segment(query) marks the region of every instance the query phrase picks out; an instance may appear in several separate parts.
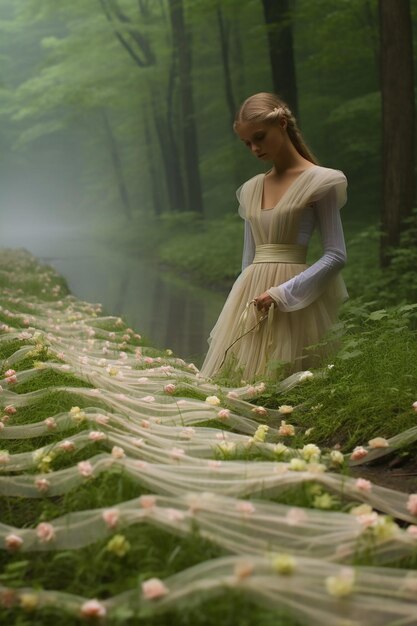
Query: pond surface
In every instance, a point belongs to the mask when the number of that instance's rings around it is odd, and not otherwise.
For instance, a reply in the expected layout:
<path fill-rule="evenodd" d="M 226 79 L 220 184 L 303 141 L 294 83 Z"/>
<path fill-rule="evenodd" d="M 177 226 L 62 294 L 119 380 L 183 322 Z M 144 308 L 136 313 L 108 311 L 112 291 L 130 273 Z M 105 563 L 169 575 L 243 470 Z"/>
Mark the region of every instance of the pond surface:
<path fill-rule="evenodd" d="M 52 266 L 65 278 L 72 293 L 77 297 L 88 302 L 102 303 L 105 313 L 120 316 L 152 345 L 161 349 L 170 348 L 175 354 L 200 366 L 207 350 L 207 338 L 218 317 L 226 295 L 191 286 L 188 282 L 161 270 L 145 260 L 125 256 L 103 245 L 81 237 L 77 234 L 50 233 L 46 238 L 44 233 L 8 233 L 7 239 L 0 237 L 0 247 L 24 247 L 42 261 Z"/>

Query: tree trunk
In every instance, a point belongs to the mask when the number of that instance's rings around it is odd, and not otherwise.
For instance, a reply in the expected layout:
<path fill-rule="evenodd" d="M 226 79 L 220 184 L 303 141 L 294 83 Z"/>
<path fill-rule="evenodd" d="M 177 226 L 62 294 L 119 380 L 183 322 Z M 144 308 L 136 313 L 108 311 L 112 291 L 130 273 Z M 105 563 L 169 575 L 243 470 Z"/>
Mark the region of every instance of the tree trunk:
<path fill-rule="evenodd" d="M 155 215 L 161 215 L 163 204 L 162 196 L 161 183 L 162 176 L 158 177 L 157 170 L 155 166 L 155 158 L 153 154 L 153 148 L 151 134 L 149 125 L 145 124 L 145 141 L 148 154 L 148 167 L 150 182 L 153 211 Z"/>
<path fill-rule="evenodd" d="M 382 105 L 382 144 L 383 148 L 382 165 L 383 192 L 382 215 L 382 232 L 380 244 L 380 267 L 386 267 L 390 262 L 389 246 L 398 246 L 400 237 L 401 221 L 410 214 L 413 207 L 415 190 L 414 175 L 415 160 L 414 151 L 414 95 L 413 72 L 412 29 L 409 0 L 379 0 L 380 38 L 380 51 L 381 63 L 380 70 Z"/>
<path fill-rule="evenodd" d="M 236 105 L 234 97 L 230 66 L 230 33 L 231 27 L 230 20 L 224 17 L 220 2 L 217 6 L 216 11 L 220 37 L 220 45 L 223 68 L 223 73 L 225 89 L 226 99 L 229 111 L 230 123 L 230 129 L 232 130 L 236 112 Z"/>
<path fill-rule="evenodd" d="M 111 157 L 122 206 L 127 221 L 132 221 L 132 216 L 129 195 L 125 181 L 121 162 L 116 140 L 113 133 L 107 114 L 103 109 L 102 113 L 103 121 L 107 138 L 109 143 Z"/>
<path fill-rule="evenodd" d="M 169 8 L 172 32 L 173 48 L 178 54 L 179 83 L 182 120 L 182 134 L 187 196 L 187 210 L 203 213 L 203 206 L 201 184 L 200 178 L 197 135 L 193 97 L 191 68 L 192 60 L 188 34 L 185 26 L 183 4 L 183 0 L 169 0 Z"/>
<path fill-rule="evenodd" d="M 286 101 L 295 116 L 298 117 L 298 102 L 295 65 L 293 46 L 292 17 L 290 10 L 290 0 L 262 0 L 267 30 L 274 91 Z"/>

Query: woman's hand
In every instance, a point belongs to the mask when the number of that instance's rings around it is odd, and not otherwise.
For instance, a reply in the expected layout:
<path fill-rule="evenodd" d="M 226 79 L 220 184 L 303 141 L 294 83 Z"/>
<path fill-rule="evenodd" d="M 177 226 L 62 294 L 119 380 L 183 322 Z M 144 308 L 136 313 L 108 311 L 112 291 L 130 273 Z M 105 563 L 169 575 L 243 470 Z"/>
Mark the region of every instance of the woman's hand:
<path fill-rule="evenodd" d="M 258 311 L 267 313 L 271 305 L 274 306 L 276 304 L 272 297 L 266 292 L 264 292 L 264 293 L 254 299 L 254 304 L 256 307 Z"/>

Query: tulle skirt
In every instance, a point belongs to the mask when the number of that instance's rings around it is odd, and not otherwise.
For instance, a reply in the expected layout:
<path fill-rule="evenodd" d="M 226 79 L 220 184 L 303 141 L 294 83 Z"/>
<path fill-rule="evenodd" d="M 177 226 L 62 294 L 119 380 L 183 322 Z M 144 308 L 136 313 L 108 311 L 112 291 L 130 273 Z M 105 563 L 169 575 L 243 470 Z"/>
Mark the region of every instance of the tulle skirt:
<path fill-rule="evenodd" d="M 282 312 L 275 306 L 270 316 L 259 323 L 254 330 L 250 330 L 263 316 L 250 301 L 271 287 L 285 282 L 306 269 L 309 265 L 277 262 L 251 264 L 241 273 L 235 282 L 208 340 L 209 349 L 201 369 L 201 375 L 210 378 L 235 370 L 248 383 L 259 379 L 270 380 L 281 378 L 283 371 L 287 374 L 320 365 L 324 358 L 329 357 L 336 351 L 339 343 L 336 337 L 324 342 L 326 336 L 337 320 L 338 310 L 342 301 L 347 298 L 346 288 L 340 273 L 330 278 L 324 291 L 309 306 L 290 312 Z"/>

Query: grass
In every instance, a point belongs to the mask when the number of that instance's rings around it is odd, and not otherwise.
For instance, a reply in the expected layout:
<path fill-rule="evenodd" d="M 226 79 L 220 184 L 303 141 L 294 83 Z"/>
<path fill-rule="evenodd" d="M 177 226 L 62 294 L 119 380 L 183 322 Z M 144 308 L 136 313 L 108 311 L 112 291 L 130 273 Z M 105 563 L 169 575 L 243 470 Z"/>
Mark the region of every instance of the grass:
<path fill-rule="evenodd" d="M 375 301 L 365 302 L 361 299 L 347 306 L 343 315 L 344 334 L 341 348 L 334 360 L 333 367 L 324 369 L 325 376 L 318 375 L 285 393 L 278 393 L 276 386 L 270 384 L 257 401 L 262 406 L 276 408 L 285 403 L 294 406 L 290 421 L 301 431 L 296 441 L 301 445 L 309 440 L 321 446 L 341 445 L 346 451 L 376 436 L 389 437 L 415 425 L 415 413 L 412 409 L 417 386 L 417 307 L 405 306 L 376 310 Z M 109 537 L 79 550 L 61 550 L 45 553 L 28 552 L 12 554 L 4 550 L 0 552 L 0 584 L 15 588 L 30 586 L 39 589 L 62 590 L 90 598 L 106 598 L 140 586 L 141 582 L 152 577 L 165 578 L 199 563 L 224 555 L 223 550 L 201 536 L 196 525 L 192 533 L 182 537 L 150 524 L 137 524 L 121 531 L 131 547 L 122 557 L 110 552 L 108 546 Z M 113 506 L 149 492 L 121 470 L 115 467 L 59 497 L 26 498 L 0 497 L 0 522 L 14 526 L 32 528 L 42 521 L 49 521 L 71 512 Z M 229 590 L 214 600 L 208 597 L 164 614 L 137 617 L 130 609 L 116 611 L 107 622 L 112 625 L 141 626 L 282 626 L 300 626 L 300 622 L 286 612 L 257 606 L 248 595 Z M 85 409 L 93 400 L 59 389 L 64 386 L 86 388 L 92 386 L 73 375 L 41 368 L 36 376 L 12 388 L 21 395 L 38 389 L 48 390 L 44 396 L 27 406 L 19 407 L 12 424 L 30 424 L 69 410 L 75 405 Z M 63 280 L 47 271 L 50 281 L 47 293 L 43 293 L 44 283 L 32 275 L 44 272 L 26 255 L 9 253 L 0 260 L 0 266 L 9 263 L 28 276 L 17 284 L 23 289 L 20 298 L 38 297 L 40 302 L 52 302 L 63 296 L 52 292 L 55 285 L 63 285 Z M 59 607 L 35 612 L 0 608 L 0 622 L 19 626 L 50 625 L 79 626 L 82 620 L 59 611 Z M 317 498 L 327 494 L 322 487 L 312 483 L 285 491 L 272 500 L 295 506 L 319 508 Z M 32 439 L 3 441 L 10 453 L 30 451 L 62 439 L 62 432 Z M 52 469 L 59 469 L 91 457 L 105 449 L 101 444 L 90 444 L 70 457 L 58 456 L 52 462 Z M 27 355 L 13 367 L 19 372 L 33 367 L 35 361 L 47 362 L 52 357 L 47 348 L 38 345 L 36 355 Z M 3 373 L 8 368 L 7 361 L 24 344 L 21 340 L 0 341 L 0 355 Z M 202 399 L 204 395 L 187 387 L 186 380 L 179 378 L 176 395 Z M 351 503 L 334 496 L 328 509 L 347 511 Z M 111 320 L 99 321 L 95 325 L 105 333 L 117 330 Z M 393 563 L 399 567 L 415 568 L 417 556 Z M 201 235 L 200 248 L 205 246 L 205 237 L 214 238 L 216 229 L 213 225 Z M 357 563 L 372 564 L 372 553 L 362 554 L 359 549 Z M 187 257 L 200 274 L 209 271 L 193 257 Z M 225 256 L 215 271 L 219 280 L 230 279 L 218 269 L 229 262 Z M 205 425 L 225 430 L 230 427 L 210 419 Z M 10 289 L 13 278 L 1 273 L 5 290 Z M 159 356 L 164 355 L 150 346 L 144 349 L 144 354 Z M 8 301 L 7 308 L 13 311 L 26 309 L 21 300 L 15 308 Z M 364 258 L 372 252 L 372 245 L 366 249 L 359 243 Z M 184 238 L 182 254 L 184 265 L 188 254 Z M 247 454 L 247 460 L 263 459 L 263 455 Z M 143 343 L 132 339 L 128 351 Z M 230 217 L 229 237 L 233 236 L 234 222 Z M 14 324 L 13 318 L 4 315 L 5 324 Z M 76 432 L 86 424 L 68 431 L 65 436 Z M 306 438 L 304 431 L 311 428 L 313 432 Z M 100 406 L 100 400 L 94 397 L 94 406 Z M 173 252 L 168 246 L 165 251 L 168 256 Z"/>

